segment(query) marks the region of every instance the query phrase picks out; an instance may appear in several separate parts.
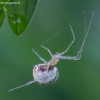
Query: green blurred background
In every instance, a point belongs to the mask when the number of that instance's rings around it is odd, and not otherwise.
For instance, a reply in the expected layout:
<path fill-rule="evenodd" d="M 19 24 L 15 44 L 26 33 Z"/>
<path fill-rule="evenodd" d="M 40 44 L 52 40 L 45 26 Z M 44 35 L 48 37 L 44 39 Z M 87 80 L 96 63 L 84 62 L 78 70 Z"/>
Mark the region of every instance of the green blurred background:
<path fill-rule="evenodd" d="M 27 28 L 22 35 L 18 37 L 12 33 L 12 32 L 8 24 L 6 19 L 3 26 L 0 30 L 0 100 L 100 100 L 100 0 L 39 0 L 36 10 L 30 23 Z M 32 52 L 32 48 L 34 48 L 42 57 L 48 61 L 51 58 L 47 51 L 46 51 L 37 44 L 41 44 L 57 33 L 60 33 L 54 37 L 44 44 L 44 46 L 49 47 L 52 52 L 53 53 L 57 52 L 61 52 L 66 49 L 66 48 L 70 42 L 71 42 L 72 38 L 71 32 L 69 27 L 62 31 L 61 30 L 67 26 L 74 20 L 72 24 L 73 29 L 76 37 L 76 41 L 75 42 L 71 48 L 68 53 L 64 54 L 66 55 L 75 56 L 82 42 L 84 31 L 84 18 L 83 11 L 86 6 L 87 27 L 90 20 L 93 11 L 95 8 L 95 13 L 93 21 L 90 29 L 88 38 L 84 47 L 84 48 L 81 60 L 77 61 L 61 60 L 60 61 L 56 66 L 59 70 L 60 76 L 56 83 L 52 85 L 48 86 L 40 86 L 35 83 L 25 87 L 16 90 L 11 92 L 8 92 L 9 89 L 22 85 L 33 79 L 32 74 L 33 65 L 36 64 L 42 63 L 42 61 Z M 23 37 L 23 36 L 28 38 L 29 39 L 23 38 Z M 80 14 L 77 18 L 75 17 L 79 14 Z"/>

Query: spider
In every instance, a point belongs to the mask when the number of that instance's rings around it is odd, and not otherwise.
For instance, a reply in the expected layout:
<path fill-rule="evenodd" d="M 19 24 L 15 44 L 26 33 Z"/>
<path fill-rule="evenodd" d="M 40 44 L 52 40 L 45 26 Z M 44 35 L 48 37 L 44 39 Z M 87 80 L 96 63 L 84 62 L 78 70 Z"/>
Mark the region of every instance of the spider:
<path fill-rule="evenodd" d="M 73 39 L 69 45 L 66 50 L 61 53 L 57 53 L 53 55 L 51 51 L 49 51 L 51 50 L 47 48 L 42 45 L 40 46 L 44 49 L 47 50 L 49 54 L 50 54 L 52 58 L 48 62 L 45 60 L 33 49 L 32 50 L 37 56 L 37 58 L 38 56 L 40 60 L 44 62 L 43 64 L 38 64 L 34 66 L 33 70 L 33 74 L 34 80 L 30 81 L 29 82 L 25 84 L 9 90 L 9 92 L 11 91 L 22 87 L 33 83 L 34 82 L 35 82 L 41 85 L 46 85 L 54 83 L 54 82 L 58 79 L 59 75 L 58 69 L 53 65 L 56 65 L 59 60 L 62 59 L 75 60 L 79 60 L 81 57 L 82 51 L 88 35 L 91 24 L 93 19 L 94 14 L 94 10 L 92 14 L 92 15 L 87 31 L 84 32 L 84 36 L 82 44 L 77 54 L 78 55 L 71 57 L 73 56 L 63 56 L 63 54 L 65 54 L 70 48 L 71 47 L 75 40 L 75 36 L 71 25 L 70 24 L 70 28 L 73 38 Z M 85 31 L 86 29 L 86 20 L 85 11 L 84 9 L 84 13 L 85 27 Z"/>

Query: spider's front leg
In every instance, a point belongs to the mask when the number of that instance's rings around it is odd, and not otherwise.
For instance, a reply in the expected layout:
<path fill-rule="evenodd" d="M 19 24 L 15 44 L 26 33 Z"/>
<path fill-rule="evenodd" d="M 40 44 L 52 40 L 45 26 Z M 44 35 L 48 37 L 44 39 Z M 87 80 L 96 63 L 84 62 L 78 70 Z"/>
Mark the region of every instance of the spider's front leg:
<path fill-rule="evenodd" d="M 74 60 L 79 60 L 81 58 L 82 50 L 83 52 L 83 47 L 85 43 L 86 39 L 86 36 L 84 36 L 83 42 L 76 56 L 70 57 L 72 56 L 61 56 L 60 60 L 61 59 L 65 59 Z"/>
<path fill-rule="evenodd" d="M 53 55 L 50 50 L 42 45 L 40 46 L 49 52 L 48 53 L 52 56 L 50 57 L 53 57 Z"/>
<path fill-rule="evenodd" d="M 66 50 L 61 53 L 62 54 L 66 53 L 70 48 L 74 42 L 75 41 L 75 37 L 71 24 L 70 27 L 72 33 L 73 39 L 69 45 Z"/>
<path fill-rule="evenodd" d="M 94 11 L 93 11 L 91 19 L 87 30 L 88 31 L 84 30 L 84 35 L 85 33 L 83 40 L 83 42 L 76 56 L 70 57 L 72 56 L 61 56 L 61 59 L 65 59 L 74 60 L 78 60 L 82 57 L 81 56 L 83 49 L 85 43 L 88 35 L 91 24 L 93 19 L 94 13 Z M 86 19 L 85 12 L 84 10 L 84 14 L 85 26 L 85 30 L 86 28 Z M 72 26 L 71 29 L 71 30 L 73 34 Z M 66 51 L 66 50 L 65 49 L 65 51 Z M 63 52 L 63 54 L 64 54 L 64 53 Z"/>

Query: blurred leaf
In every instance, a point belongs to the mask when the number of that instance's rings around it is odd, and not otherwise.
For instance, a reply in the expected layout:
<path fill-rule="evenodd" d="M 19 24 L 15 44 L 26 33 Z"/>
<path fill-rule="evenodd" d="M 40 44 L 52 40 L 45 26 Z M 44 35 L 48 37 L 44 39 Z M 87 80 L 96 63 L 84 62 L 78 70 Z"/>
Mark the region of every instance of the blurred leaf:
<path fill-rule="evenodd" d="M 0 0 L 0 28 L 1 28 L 4 20 L 5 14 L 4 7 L 5 9 L 5 4 L 2 2 L 7 2 L 9 0 L 1 0 L 3 1 Z"/>
<path fill-rule="evenodd" d="M 4 20 L 4 15 L 5 15 L 4 13 L 4 9 L 0 9 L 0 29 L 2 25 Z"/>
<path fill-rule="evenodd" d="M 2 2 L 3 2 L 6 4 L 4 8 L 5 9 L 6 9 L 8 17 L 8 20 L 10 27 L 12 30 L 17 36 L 21 34 L 26 28 L 31 19 L 36 7 L 37 1 L 38 0 L 19 0 L 21 1 L 17 0 L 2 0 Z M 4 18 L 4 11 L 2 11 L 4 10 L 0 11 L 0 25 L 2 25 Z M 7 3 L 4 1 L 6 1 L 10 1 Z"/>

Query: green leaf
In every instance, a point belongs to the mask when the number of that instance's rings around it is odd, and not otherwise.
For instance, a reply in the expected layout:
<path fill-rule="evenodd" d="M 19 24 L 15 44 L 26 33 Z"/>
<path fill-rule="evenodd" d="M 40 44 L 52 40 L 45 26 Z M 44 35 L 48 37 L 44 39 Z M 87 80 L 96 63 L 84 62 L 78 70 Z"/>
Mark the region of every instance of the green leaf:
<path fill-rule="evenodd" d="M 3 23 L 5 14 L 4 13 L 4 9 L 0 9 L 0 29 Z"/>
<path fill-rule="evenodd" d="M 6 6 L 5 2 L 9 1 L 7 0 L 0 0 L 0 27 L 1 29 L 5 16 L 5 6 Z"/>
<path fill-rule="evenodd" d="M 16 35 L 20 35 L 25 29 L 28 24 L 28 22 L 25 17 L 21 16 L 17 14 L 12 14 L 14 15 L 9 15 L 8 18 L 9 24 L 11 28 Z"/>
<path fill-rule="evenodd" d="M 8 20 L 10 27 L 14 33 L 18 36 L 19 35 L 25 30 L 31 19 L 36 7 L 37 1 L 38 0 L 1 0 L 6 4 L 3 5 L 7 12 Z M 4 19 L 4 13 L 3 8 L 0 12 L 0 23 L 1 27 Z M 6 1 L 8 2 L 6 3 L 5 1 Z"/>
<path fill-rule="evenodd" d="M 4 9 L 5 11 L 5 6 L 4 2 L 7 2 L 9 0 L 0 0 L 0 27 L 1 29 L 5 16 L 5 12 Z"/>

